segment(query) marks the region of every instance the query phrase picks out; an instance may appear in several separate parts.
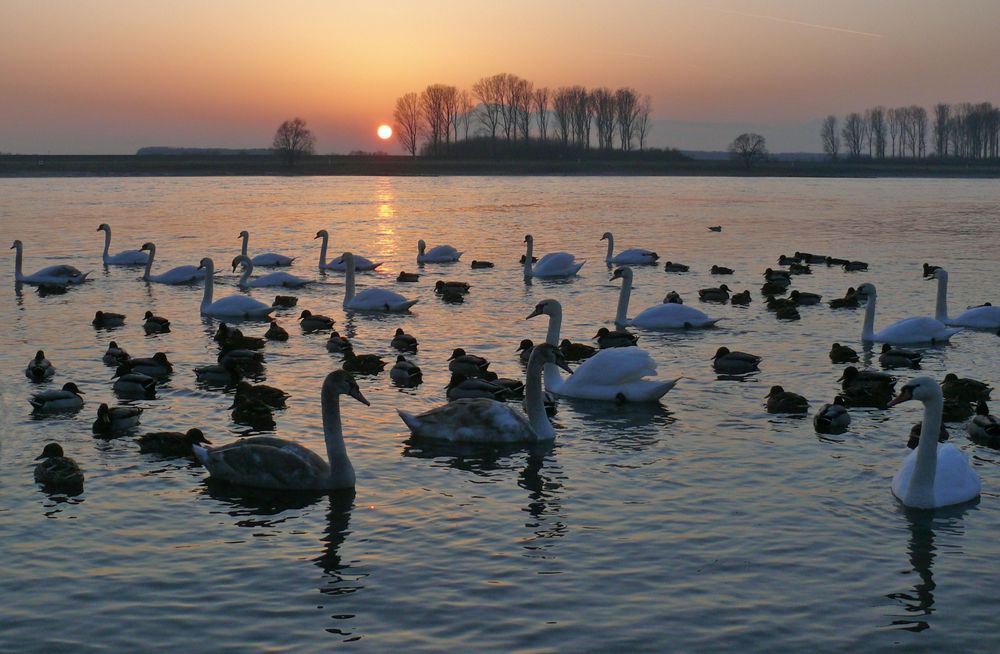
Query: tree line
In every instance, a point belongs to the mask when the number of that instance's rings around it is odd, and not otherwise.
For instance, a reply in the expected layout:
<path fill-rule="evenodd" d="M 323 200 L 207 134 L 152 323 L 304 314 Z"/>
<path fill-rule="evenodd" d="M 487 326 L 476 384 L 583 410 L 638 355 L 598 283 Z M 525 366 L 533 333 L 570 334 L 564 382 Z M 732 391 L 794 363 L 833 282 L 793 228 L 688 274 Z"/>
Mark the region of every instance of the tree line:
<path fill-rule="evenodd" d="M 928 157 L 928 140 L 933 148 L 933 156 L 940 158 L 955 158 L 965 160 L 1000 159 L 1000 109 L 987 102 L 978 104 L 968 103 L 949 104 L 941 103 L 934 105 L 932 117 L 925 108 L 915 105 L 893 108 L 873 107 L 862 113 L 854 112 L 847 114 L 839 124 L 836 116 L 828 115 L 821 124 L 820 137 L 823 151 L 829 158 L 836 159 L 842 153 L 851 159 L 922 158 Z"/>
<path fill-rule="evenodd" d="M 410 92 L 397 99 L 393 114 L 395 134 L 404 150 L 414 157 L 418 154 L 437 156 L 470 148 L 456 147 L 461 142 L 485 141 L 493 152 L 510 151 L 516 146 L 531 149 L 598 150 L 627 152 L 644 149 L 650 132 L 651 98 L 631 88 L 610 89 L 605 87 L 590 89 L 577 85 L 554 88 L 536 87 L 531 81 L 509 73 L 498 73 L 478 80 L 467 90 L 444 84 L 431 84 L 420 93 Z"/>

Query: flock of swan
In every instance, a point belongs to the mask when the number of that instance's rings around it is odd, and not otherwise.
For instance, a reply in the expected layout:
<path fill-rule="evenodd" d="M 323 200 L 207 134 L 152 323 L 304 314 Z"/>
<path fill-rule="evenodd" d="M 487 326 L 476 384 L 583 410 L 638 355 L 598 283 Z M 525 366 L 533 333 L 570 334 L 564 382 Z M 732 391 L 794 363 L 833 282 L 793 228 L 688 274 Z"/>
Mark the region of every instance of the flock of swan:
<path fill-rule="evenodd" d="M 701 330 L 715 327 L 720 320 L 684 303 L 676 293 L 628 318 L 634 266 L 658 264 L 658 254 L 638 247 L 615 253 L 613 235 L 606 231 L 606 262 L 621 285 L 613 331 L 603 327 L 596 336 L 600 349 L 559 339 L 564 309 L 553 298 L 540 301 L 526 318 L 548 317 L 545 343 L 523 341 L 519 350 L 526 365 L 522 412 L 500 398 L 503 381 L 487 375 L 488 362 L 457 349 L 449 364 L 456 392 L 452 401 L 418 415 L 398 409 L 399 416 L 416 438 L 483 443 L 548 441 L 556 437 L 546 409 L 546 395 L 615 402 L 657 402 L 680 381 L 656 378 L 657 364 L 627 328 L 654 330 Z M 386 364 L 354 353 L 348 341 L 333 330 L 327 349 L 345 352 L 344 369 L 328 373 L 322 385 L 320 402 L 327 455 L 325 459 L 299 443 L 269 436 L 248 437 L 220 447 L 210 447 L 199 430 L 148 435 L 146 446 L 189 453 L 202 463 L 211 477 L 246 486 L 284 490 L 326 490 L 352 488 L 356 478 L 344 441 L 340 415 L 341 395 L 369 405 L 347 365 L 363 372 L 370 363 L 377 372 Z M 821 408 L 813 420 L 818 431 L 844 431 L 850 423 L 849 407 L 876 398 L 875 406 L 891 406 L 914 399 L 925 405 L 919 441 L 892 479 L 892 492 L 905 506 L 931 508 L 971 501 L 980 495 L 980 481 L 965 455 L 951 443 L 938 442 L 946 403 L 942 385 L 929 377 L 912 378 L 893 399 L 894 376 L 849 367 L 844 373 L 844 394 Z M 861 340 L 884 343 L 883 366 L 909 366 L 920 357 L 897 346 L 945 343 L 964 328 L 1000 330 L 1000 308 L 985 304 L 950 318 L 947 307 L 948 272 L 925 264 L 925 275 L 938 283 L 935 317 L 911 317 L 875 331 L 876 288 L 865 282 L 840 302 L 866 300 Z M 275 307 L 240 293 L 214 297 L 214 261 L 206 256 L 197 266 L 180 266 L 158 274 L 151 274 L 157 246 L 149 241 L 139 249 L 110 254 L 111 227 L 100 224 L 105 239 L 102 260 L 106 266 L 144 266 L 143 281 L 171 285 L 204 283 L 200 313 L 213 319 L 270 321 L 267 338 L 289 337 L 271 317 Z M 357 288 L 356 271 L 376 270 L 382 264 L 349 252 L 327 262 L 329 233 L 321 229 L 314 238 L 322 239 L 318 269 L 345 273 L 344 310 L 361 312 L 406 313 L 419 301 L 385 288 Z M 231 260 L 233 271 L 243 270 L 236 287 L 298 289 L 313 281 L 280 270 L 254 277 L 254 268 L 291 266 L 296 258 L 274 253 L 248 255 L 249 232 L 242 231 L 242 252 Z M 173 368 L 161 352 L 147 360 L 132 359 L 112 341 L 104 363 L 121 366 L 115 388 L 146 394 L 157 375 L 169 375 Z M 220 365 L 196 371 L 234 383 L 240 380 L 243 362 L 257 361 L 264 341 L 227 328 L 223 339 L 233 345 L 220 354 Z M 532 235 L 524 237 L 523 275 L 526 279 L 572 277 L 586 264 L 567 252 L 553 252 L 536 259 Z M 47 485 L 82 486 L 83 474 L 57 443 L 48 443 L 39 459 L 34 478 Z M 89 274 L 68 265 L 48 266 L 32 274 L 22 273 L 23 243 L 16 240 L 15 282 L 56 288 L 85 283 Z M 819 295 L 794 292 L 790 299 L 778 300 L 790 283 L 790 271 L 767 269 L 763 289 L 779 316 L 793 318 L 796 305 L 819 303 Z M 38 412 L 77 410 L 83 405 L 82 391 L 70 381 L 60 389 L 40 392 L 30 400 Z M 761 357 L 721 347 L 712 361 L 719 374 L 743 375 L 757 370 Z M 983 386 L 975 416 L 968 424 L 969 433 L 1000 441 L 1000 424 L 985 405 L 990 388 Z M 141 408 L 100 406 L 94 430 L 137 426 Z M 809 407 L 805 398 L 774 385 L 766 399 L 769 412 L 802 413 Z M 419 240 L 417 264 L 458 262 L 463 253 L 446 244 L 429 249 Z M 40 349 L 24 371 L 32 382 L 49 382 L 57 372 Z M 749 303 L 750 292 L 732 294 L 725 284 L 698 292 L 704 302 Z M 420 370 L 401 353 L 392 374 L 394 380 L 419 379 Z M 780 256 L 779 263 L 806 273 L 816 255 Z M 331 329 L 334 320 L 302 311 L 302 329 Z M 391 344 L 401 351 L 415 351 L 417 341 L 399 329 Z M 835 344 L 830 357 L 836 362 L 857 361 L 852 349 Z M 147 311 L 146 330 L 168 331 L 170 322 Z M 98 312 L 94 325 L 111 326 L 125 321 L 121 314 Z M 462 295 L 469 285 L 439 281 L 437 291 Z M 281 394 L 279 390 L 241 383 L 241 388 Z M 687 270 L 685 265 L 667 261 L 666 272 Z M 845 270 L 864 269 L 863 263 L 844 261 Z M 583 361 L 574 370 L 568 365 L 567 355 Z M 492 267 L 488 262 L 473 262 L 474 267 Z M 714 274 L 732 273 L 719 267 Z"/>

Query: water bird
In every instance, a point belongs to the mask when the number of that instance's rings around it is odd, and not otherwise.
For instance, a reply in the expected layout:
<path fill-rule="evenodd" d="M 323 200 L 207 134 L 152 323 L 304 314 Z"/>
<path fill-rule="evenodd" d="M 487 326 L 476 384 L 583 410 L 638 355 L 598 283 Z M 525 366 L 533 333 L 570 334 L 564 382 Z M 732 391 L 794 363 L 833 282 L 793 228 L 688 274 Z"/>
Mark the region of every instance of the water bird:
<path fill-rule="evenodd" d="M 453 247 L 449 245 L 439 245 L 427 250 L 425 240 L 418 240 L 418 248 L 417 263 L 440 263 L 457 262 L 463 253 L 458 251 Z"/>
<path fill-rule="evenodd" d="M 797 258 L 782 254 L 779 255 L 777 263 L 782 266 L 788 266 L 794 263 L 798 262 Z"/>
<path fill-rule="evenodd" d="M 936 272 L 940 267 L 935 265 L 931 265 L 925 261 L 922 265 L 923 276 L 926 278 L 928 277 L 932 277 L 934 272 Z"/>
<path fill-rule="evenodd" d="M 982 400 L 989 400 L 992 389 L 989 385 L 981 381 L 970 378 L 960 378 L 954 373 L 947 373 L 941 384 L 942 391 L 945 398 L 967 402 L 976 402 Z"/>
<path fill-rule="evenodd" d="M 937 268 L 930 277 L 938 281 L 938 289 L 936 301 L 935 318 L 946 325 L 976 329 L 994 330 L 1000 328 L 1000 307 L 996 307 L 988 303 L 971 308 L 952 318 L 948 316 L 947 297 L 948 273 L 942 268 Z"/>
<path fill-rule="evenodd" d="M 231 416 L 233 422 L 244 425 L 256 430 L 273 430 L 276 426 L 272 408 L 262 400 L 248 398 L 235 399 L 230 407 L 232 411 Z"/>
<path fill-rule="evenodd" d="M 738 351 L 731 351 L 726 347 L 718 347 L 716 354 L 712 357 L 713 363 L 713 367 L 718 373 L 727 374 L 743 374 L 757 371 L 762 358 L 758 356 Z"/>
<path fill-rule="evenodd" d="M 816 305 L 821 302 L 822 296 L 819 294 L 807 292 L 801 292 L 797 290 L 792 290 L 790 294 L 789 299 L 797 306 L 803 306 Z"/>
<path fill-rule="evenodd" d="M 600 349 L 618 348 L 636 346 L 639 336 L 626 330 L 618 330 L 612 331 L 605 327 L 601 327 L 593 338 L 597 341 Z"/>
<path fill-rule="evenodd" d="M 827 267 L 838 266 L 842 266 L 851 262 L 847 259 L 826 256 L 826 263 Z"/>
<path fill-rule="evenodd" d="M 771 268 L 767 268 L 763 274 L 766 281 L 787 286 L 791 283 L 790 273 L 788 271 L 780 270 L 775 270 Z"/>
<path fill-rule="evenodd" d="M 326 261 L 329 237 L 328 231 L 324 229 L 317 232 L 314 238 L 320 238 L 322 239 L 318 266 L 320 270 L 328 270 L 342 272 L 346 270 L 346 265 L 342 255 L 335 258 L 329 262 Z M 374 262 L 362 256 L 354 254 L 354 267 L 355 271 L 370 271 L 375 270 L 382 265 L 382 262 Z"/>
<path fill-rule="evenodd" d="M 860 261 L 850 261 L 850 262 L 843 264 L 842 267 L 845 272 L 862 271 L 866 271 L 868 268 L 868 263 Z"/>
<path fill-rule="evenodd" d="M 671 290 L 664 296 L 663 303 L 679 304 L 683 304 L 683 300 L 679 293 L 675 290 Z"/>
<path fill-rule="evenodd" d="M 141 435 L 137 440 L 141 453 L 153 453 L 168 457 L 185 457 L 194 458 L 193 445 L 198 444 L 211 444 L 200 429 L 192 428 L 183 433 L 179 432 L 153 432 Z"/>
<path fill-rule="evenodd" d="M 301 329 L 305 332 L 310 332 L 331 329 L 335 322 L 335 320 L 327 316 L 320 314 L 313 314 L 310 310 L 306 309 L 301 312 L 299 319 Z"/>
<path fill-rule="evenodd" d="M 906 447 L 911 450 L 915 449 L 918 446 L 923 423 L 921 420 L 913 424 L 910 430 Z M 942 423 L 939 431 L 938 442 L 943 443 L 949 440 L 950 434 L 943 423 Z"/>
<path fill-rule="evenodd" d="M 577 262 L 572 254 L 565 252 L 552 252 L 545 255 L 535 264 L 529 263 L 533 258 L 533 236 L 529 234 L 524 237 L 526 248 L 525 262 L 523 268 L 524 277 L 550 278 L 575 276 L 585 263 L 585 261 Z"/>
<path fill-rule="evenodd" d="M 29 362 L 25 370 L 25 374 L 28 379 L 38 382 L 47 380 L 54 376 L 55 372 L 55 368 L 46 357 L 44 351 L 38 350 L 35 355 Z"/>
<path fill-rule="evenodd" d="M 47 390 L 33 395 L 29 400 L 34 412 L 39 413 L 50 413 L 72 411 L 80 409 L 83 405 L 84 401 L 82 397 L 83 393 L 74 382 L 68 382 L 60 389 Z"/>
<path fill-rule="evenodd" d="M 767 281 L 761 287 L 761 293 L 766 296 L 781 295 L 787 292 L 789 285 Z"/>
<path fill-rule="evenodd" d="M 699 297 L 702 301 L 717 302 L 725 302 L 729 299 L 731 290 L 725 283 L 718 287 L 703 288 L 698 290 Z"/>
<path fill-rule="evenodd" d="M 792 263 L 789 267 L 789 273 L 793 275 L 812 274 L 812 268 L 807 264 Z"/>
<path fill-rule="evenodd" d="M 205 278 L 205 270 L 193 265 L 178 266 L 160 274 L 152 275 L 151 271 L 157 248 L 153 242 L 145 242 L 140 249 L 148 253 L 148 257 L 145 263 L 145 270 L 142 277 L 142 281 L 173 285 L 197 283 Z"/>
<path fill-rule="evenodd" d="M 246 336 L 240 329 L 228 325 L 224 322 L 221 322 L 214 337 L 223 350 L 245 349 L 254 350 L 263 348 L 265 344 L 264 338 Z"/>
<path fill-rule="evenodd" d="M 886 342 L 883 346 L 879 358 L 880 364 L 885 368 L 889 369 L 896 368 L 918 368 L 922 357 L 920 353 L 909 350 L 899 348 L 895 348 Z"/>
<path fill-rule="evenodd" d="M 241 349 L 234 349 L 232 350 L 225 350 L 218 355 L 217 360 L 220 365 L 234 367 L 238 368 L 241 371 L 249 373 L 263 373 L 264 355 L 257 351 Z"/>
<path fill-rule="evenodd" d="M 801 316 L 797 309 L 794 305 L 789 306 L 787 305 L 778 308 L 775 312 L 776 317 L 780 320 L 797 320 L 801 319 Z"/>
<path fill-rule="evenodd" d="M 165 377 L 173 372 L 173 367 L 171 363 L 164 352 L 156 352 L 152 357 L 132 358 L 121 363 L 119 369 L 123 369 L 128 373 L 136 373 L 153 377 Z"/>
<path fill-rule="evenodd" d="M 420 274 L 416 273 L 401 271 L 397 277 L 396 282 L 415 282 L 419 281 Z"/>
<path fill-rule="evenodd" d="M 435 282 L 435 292 L 441 294 L 447 292 L 468 293 L 471 287 L 468 283 L 457 281 L 449 281 L 439 280 Z"/>
<path fill-rule="evenodd" d="M 40 483 L 49 488 L 69 490 L 81 490 L 84 482 L 84 475 L 78 464 L 71 457 L 66 457 L 62 447 L 56 443 L 48 443 L 43 449 L 42 454 L 34 460 L 41 461 L 34 467 L 34 479 L 36 483 Z"/>
<path fill-rule="evenodd" d="M 657 304 L 646 309 L 631 319 L 627 318 L 633 279 L 633 271 L 628 266 L 618 268 L 612 273 L 611 280 L 622 279 L 615 320 L 615 324 L 620 327 L 628 325 L 641 328 L 659 330 L 690 329 L 705 329 L 713 326 L 722 318 L 712 318 L 696 308 L 681 304 L 667 303 Z"/>
<path fill-rule="evenodd" d="M 653 251 L 641 248 L 626 249 L 616 255 L 613 253 L 614 245 L 614 238 L 611 232 L 605 232 L 600 239 L 608 241 L 607 252 L 605 260 L 607 264 L 624 265 L 655 265 L 659 257 L 657 253 Z"/>
<path fill-rule="evenodd" d="M 279 388 L 262 384 L 251 384 L 246 381 L 240 381 L 236 384 L 235 391 L 235 397 L 237 401 L 242 401 L 248 399 L 260 401 L 275 409 L 282 409 L 286 408 L 286 401 L 291 395 Z"/>
<path fill-rule="evenodd" d="M 274 300 L 272 303 L 272 307 L 277 308 L 292 308 L 296 306 L 298 302 L 298 298 L 296 296 L 276 295 Z"/>
<path fill-rule="evenodd" d="M 265 334 L 265 339 L 276 341 L 286 341 L 290 338 L 288 332 L 276 322 L 271 322 L 267 331 Z"/>
<path fill-rule="evenodd" d="M 730 275 L 734 274 L 734 270 L 730 268 L 716 265 L 711 266 L 710 273 L 714 275 Z"/>
<path fill-rule="evenodd" d="M 127 367 L 120 365 L 117 369 L 114 376 L 113 392 L 119 397 L 125 399 L 150 399 L 155 396 L 156 380 L 151 376 L 139 373 L 129 372 Z"/>
<path fill-rule="evenodd" d="M 346 265 L 345 276 L 345 295 L 343 303 L 343 307 L 348 310 L 401 313 L 409 310 L 419 300 L 410 300 L 395 292 L 380 288 L 367 288 L 355 295 L 355 272 L 352 264 L 353 260 L 353 253 L 345 252 L 343 256 Z"/>
<path fill-rule="evenodd" d="M 471 378 L 480 377 L 485 373 L 491 363 L 484 358 L 475 355 L 467 354 L 463 348 L 455 348 L 448 360 L 449 371 L 453 372 L 457 372 Z"/>
<path fill-rule="evenodd" d="M 238 288 L 245 290 L 251 288 L 274 287 L 281 287 L 295 289 L 305 286 L 312 281 L 281 271 L 277 271 L 252 279 L 251 278 L 254 266 L 250 258 L 243 255 L 237 255 L 232 261 L 232 271 L 236 271 L 238 267 L 242 266 L 242 274 L 237 283 Z"/>
<path fill-rule="evenodd" d="M 231 364 L 214 364 L 210 365 L 195 367 L 193 370 L 198 381 L 202 383 L 214 386 L 231 386 L 239 382 L 243 376 L 243 372 L 237 365 Z"/>
<path fill-rule="evenodd" d="M 976 409 L 976 414 L 973 418 L 966 426 L 966 430 L 972 440 L 993 447 L 1000 445 L 1000 419 L 990 414 L 988 406 L 985 400 L 979 400 Z"/>
<path fill-rule="evenodd" d="M 851 417 L 843 397 L 839 395 L 834 398 L 833 403 L 823 404 L 813 418 L 814 429 L 819 433 L 832 434 L 844 433 L 849 426 L 851 421 Z"/>
<path fill-rule="evenodd" d="M 96 419 L 92 425 L 92 430 L 95 435 L 104 436 L 112 436 L 128 430 L 138 426 L 143 409 L 138 407 L 126 406 L 109 407 L 107 403 L 102 403 L 98 409 Z"/>
<path fill-rule="evenodd" d="M 837 364 L 852 362 L 858 362 L 859 358 L 858 354 L 853 348 L 835 342 L 831 347 L 829 355 L 832 363 Z"/>
<path fill-rule="evenodd" d="M 492 262 L 488 261 L 476 260 L 471 261 L 471 269 L 479 269 L 492 268 L 496 265 Z"/>
<path fill-rule="evenodd" d="M 808 411 L 808 400 L 804 397 L 798 394 L 784 390 L 782 386 L 778 385 L 774 385 L 770 389 L 766 397 L 766 405 L 768 413 L 790 413 L 794 414 L 805 413 Z"/>
<path fill-rule="evenodd" d="M 214 270 L 214 261 L 210 258 L 206 257 L 201 259 L 199 267 L 204 269 L 206 273 L 203 298 L 200 307 L 200 314 L 220 318 L 243 319 L 266 319 L 274 309 L 270 306 L 259 301 L 244 295 L 232 295 L 213 301 L 214 284 L 213 280 Z"/>
<path fill-rule="evenodd" d="M 10 249 L 15 249 L 15 282 L 56 288 L 82 284 L 90 273 L 81 273 L 77 268 L 65 264 L 49 266 L 27 275 L 22 273 L 23 245 L 20 240 L 15 240 Z"/>
<path fill-rule="evenodd" d="M 834 309 L 841 308 L 856 308 L 860 306 L 859 295 L 854 287 L 849 287 L 845 294 L 842 298 L 835 298 L 829 301 L 829 306 Z"/>
<path fill-rule="evenodd" d="M 126 315 L 112 312 L 108 312 L 97 310 L 92 321 L 92 326 L 99 328 L 113 328 L 123 326 L 125 323 Z"/>
<path fill-rule="evenodd" d="M 263 253 L 254 256 L 250 259 L 254 266 L 263 267 L 278 267 L 291 266 L 296 257 L 290 257 L 275 253 Z M 242 230 L 237 238 L 242 239 L 241 255 L 248 256 L 248 248 L 249 232 L 246 230 Z"/>
<path fill-rule="evenodd" d="M 111 341 L 107 349 L 102 358 L 104 364 L 109 365 L 118 366 L 127 361 L 131 358 L 127 351 L 119 347 L 116 341 Z"/>
<path fill-rule="evenodd" d="M 449 287 L 439 293 L 442 301 L 446 303 L 457 304 L 464 303 L 464 293 L 458 290 Z"/>
<path fill-rule="evenodd" d="M 903 319 L 875 333 L 873 329 L 877 298 L 875 286 L 870 283 L 865 283 L 858 287 L 858 292 L 868 297 L 862 333 L 862 340 L 872 342 L 883 342 L 892 344 L 941 343 L 947 342 L 953 335 L 961 331 L 961 328 L 951 328 L 939 321 L 929 317 L 916 317 Z"/>
<path fill-rule="evenodd" d="M 721 225 L 717 225 L 715 226 L 710 226 L 709 225 L 708 230 L 714 232 L 720 232 L 722 231 L 722 227 Z"/>
<path fill-rule="evenodd" d="M 664 266 L 664 270 L 667 272 L 688 272 L 691 266 L 683 264 L 670 261 L 667 261 Z"/>
<path fill-rule="evenodd" d="M 744 306 L 750 304 L 752 300 L 752 298 L 749 290 L 745 290 L 742 292 L 733 294 L 730 299 L 731 304 L 736 305 L 742 305 Z"/>
<path fill-rule="evenodd" d="M 331 332 L 326 344 L 327 351 L 341 353 L 353 350 L 353 346 L 347 337 L 342 336 L 335 330 Z"/>
<path fill-rule="evenodd" d="M 410 361 L 401 353 L 397 358 L 396 362 L 390 371 L 390 378 L 395 384 L 406 386 L 413 386 L 422 382 L 422 372 L 419 366 Z"/>
<path fill-rule="evenodd" d="M 532 339 L 522 339 L 516 351 L 518 353 L 520 361 L 526 364 L 530 357 L 531 352 L 534 346 Z"/>
<path fill-rule="evenodd" d="M 568 339 L 563 339 L 559 345 L 559 349 L 568 362 L 577 362 L 585 360 L 593 356 L 597 353 L 598 349 L 583 343 L 576 343 L 572 342 Z"/>
<path fill-rule="evenodd" d="M 144 330 L 147 335 L 157 333 L 166 333 L 170 332 L 170 321 L 164 317 L 155 315 L 151 311 L 147 310 L 144 315 L 144 322 L 143 326 Z"/>
<path fill-rule="evenodd" d="M 375 354 L 356 354 L 353 349 L 343 352 L 343 369 L 348 372 L 364 374 L 376 374 L 382 371 L 388 363 Z"/>
<path fill-rule="evenodd" d="M 795 257 L 798 262 L 805 263 L 825 263 L 826 257 L 825 255 L 805 252 L 801 252 L 795 251 Z"/>
<path fill-rule="evenodd" d="M 150 257 L 149 252 L 142 250 L 126 250 L 109 256 L 109 249 L 112 236 L 110 226 L 106 223 L 102 223 L 96 231 L 105 231 L 102 259 L 105 266 L 115 265 L 120 266 L 143 265 L 147 263 Z"/>
<path fill-rule="evenodd" d="M 417 338 L 404 332 L 403 328 L 397 328 L 392 339 L 391 338 L 390 346 L 398 350 L 405 352 L 417 352 L 418 344 Z"/>
<path fill-rule="evenodd" d="M 449 401 L 474 398 L 485 398 L 503 401 L 509 399 L 510 393 L 506 387 L 493 381 L 479 378 L 472 378 L 458 372 L 453 372 L 449 382 L 446 386 L 446 396 Z"/>

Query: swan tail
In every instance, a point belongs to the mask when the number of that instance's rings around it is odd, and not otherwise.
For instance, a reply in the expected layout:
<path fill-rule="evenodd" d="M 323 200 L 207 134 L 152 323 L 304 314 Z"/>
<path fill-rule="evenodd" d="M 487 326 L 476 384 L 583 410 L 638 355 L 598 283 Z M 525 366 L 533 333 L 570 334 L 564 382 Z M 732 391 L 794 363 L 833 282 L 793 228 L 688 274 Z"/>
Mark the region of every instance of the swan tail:
<path fill-rule="evenodd" d="M 391 308 L 395 311 L 404 312 L 409 310 L 413 306 L 419 302 L 419 300 L 411 300 L 394 306 Z"/>
<path fill-rule="evenodd" d="M 398 409 L 397 412 L 401 419 L 414 434 L 418 433 L 421 427 L 420 421 L 414 414 Z"/>
<path fill-rule="evenodd" d="M 192 450 L 196 458 L 203 466 L 208 467 L 209 456 L 209 452 L 207 449 L 196 444 L 192 444 Z"/>

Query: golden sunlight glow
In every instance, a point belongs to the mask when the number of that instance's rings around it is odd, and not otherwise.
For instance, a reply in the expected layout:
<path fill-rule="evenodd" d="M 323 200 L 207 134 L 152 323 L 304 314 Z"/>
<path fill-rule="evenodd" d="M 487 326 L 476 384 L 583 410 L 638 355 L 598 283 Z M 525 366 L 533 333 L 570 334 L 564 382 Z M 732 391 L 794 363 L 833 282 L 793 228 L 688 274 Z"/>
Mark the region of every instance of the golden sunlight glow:
<path fill-rule="evenodd" d="M 377 132 L 378 137 L 383 140 L 387 140 L 392 136 L 393 132 L 392 128 L 388 125 L 384 124 L 378 127 Z"/>

